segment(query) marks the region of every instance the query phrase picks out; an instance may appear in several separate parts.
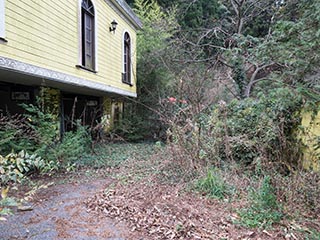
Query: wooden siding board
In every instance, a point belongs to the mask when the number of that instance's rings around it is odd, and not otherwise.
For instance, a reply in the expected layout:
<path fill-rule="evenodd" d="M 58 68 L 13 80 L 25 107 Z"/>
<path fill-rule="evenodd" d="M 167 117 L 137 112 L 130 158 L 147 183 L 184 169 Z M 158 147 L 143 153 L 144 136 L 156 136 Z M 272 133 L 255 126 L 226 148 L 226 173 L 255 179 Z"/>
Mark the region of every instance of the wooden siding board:
<path fill-rule="evenodd" d="M 77 56 L 77 51 L 73 48 L 74 42 L 68 42 L 56 41 L 58 40 L 50 37 L 50 36 L 42 34 L 38 35 L 31 35 L 32 31 L 27 26 L 23 29 L 18 27 L 14 30 L 20 30 L 18 31 L 13 31 L 9 29 L 7 32 L 8 34 L 8 39 L 12 39 L 16 40 L 14 45 L 22 45 L 22 47 L 30 47 L 41 50 L 48 53 L 52 54 L 53 52 L 53 55 L 58 52 L 62 53 L 65 55 L 74 55 L 71 57 Z M 34 42 L 40 42 L 43 41 L 43 44 L 41 44 L 33 46 Z M 19 47 L 23 52 L 23 48 Z"/>
<path fill-rule="evenodd" d="M 34 18 L 30 15 L 28 15 L 21 9 L 10 9 L 9 7 L 7 17 L 8 24 L 13 24 L 10 26 L 15 27 L 17 27 L 17 25 L 22 23 L 22 26 L 28 26 L 34 29 L 35 33 L 40 32 L 46 34 L 50 33 L 52 35 L 58 36 L 62 36 L 65 38 L 73 39 L 74 36 L 70 30 L 77 26 L 66 22 L 61 21 L 61 23 L 57 24 L 58 23 L 54 21 L 49 18 L 45 21 L 43 19 L 39 18 Z M 60 27 L 59 24 L 63 24 L 64 26 L 65 27 Z M 69 24 L 71 28 L 66 28 Z"/>
<path fill-rule="evenodd" d="M 74 22 L 74 18 L 76 17 L 76 14 L 73 15 L 73 17 L 66 15 L 61 14 L 61 10 L 57 13 L 55 9 L 47 8 L 42 7 L 44 6 L 39 5 L 31 5 L 29 1 L 27 3 L 23 1 L 19 0 L 21 1 L 12 1 L 8 3 L 8 8 L 14 9 L 17 10 L 22 10 L 26 16 L 38 19 L 43 21 L 46 22 L 50 19 L 55 19 L 59 21 L 60 23 L 60 19 L 62 15 L 64 20 L 69 20 L 66 22 Z M 43 1 L 46 7 L 49 1 Z M 66 26 L 60 26 L 63 28 Z"/>
<path fill-rule="evenodd" d="M 6 26 L 5 25 L 5 13 L 6 15 L 5 8 L 5 0 L 0 0 L 0 37 L 4 39 L 6 37 L 5 30 Z"/>

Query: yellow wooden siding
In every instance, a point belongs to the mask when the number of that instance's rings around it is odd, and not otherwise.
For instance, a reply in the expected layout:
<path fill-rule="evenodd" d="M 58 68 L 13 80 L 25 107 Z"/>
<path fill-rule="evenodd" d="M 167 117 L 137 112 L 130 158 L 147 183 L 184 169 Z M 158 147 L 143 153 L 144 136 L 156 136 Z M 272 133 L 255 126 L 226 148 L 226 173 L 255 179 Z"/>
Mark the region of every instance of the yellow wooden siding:
<path fill-rule="evenodd" d="M 304 151 L 303 162 L 303 166 L 307 169 L 311 169 L 316 171 L 320 171 L 320 149 L 316 149 L 319 145 L 318 141 L 320 137 L 320 112 L 315 116 L 314 116 L 309 112 L 304 112 L 302 115 L 302 122 L 303 130 L 300 135 L 300 137 L 305 146 Z"/>
<path fill-rule="evenodd" d="M 71 1 L 59 0 L 53 1 L 31 0 L 6 0 L 6 39 L 9 41 L 5 44 L 0 44 L 0 55 L 33 65 L 68 74 L 81 78 L 101 83 L 134 93 L 137 88 L 122 83 L 121 75 L 122 69 L 122 36 L 124 29 L 128 30 L 133 41 L 133 49 L 136 42 L 135 30 L 110 7 L 106 3 L 104 0 L 94 0 L 95 8 L 95 15 L 97 18 L 97 29 L 96 36 L 98 40 L 97 49 L 97 56 L 98 72 L 94 73 L 81 69 L 75 68 L 79 61 L 79 47 L 80 43 L 79 28 L 79 1 Z M 114 18 L 118 23 L 117 29 L 114 34 L 109 31 L 110 24 Z M 133 64 L 135 69 L 135 56 L 133 56 L 134 63 Z"/>

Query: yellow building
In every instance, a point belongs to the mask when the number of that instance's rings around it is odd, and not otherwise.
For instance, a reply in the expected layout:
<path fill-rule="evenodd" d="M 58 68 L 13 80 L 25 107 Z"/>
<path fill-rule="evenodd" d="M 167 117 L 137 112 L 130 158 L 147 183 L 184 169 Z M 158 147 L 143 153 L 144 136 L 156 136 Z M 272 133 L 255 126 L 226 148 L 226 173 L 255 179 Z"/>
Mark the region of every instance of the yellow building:
<path fill-rule="evenodd" d="M 6 0 L 0 0 L 0 110 L 5 111 L 20 111 L 19 102 L 33 102 L 41 86 L 56 89 L 60 97 L 62 124 L 62 130 L 68 128 L 72 112 L 72 118 L 82 118 L 86 124 L 92 120 L 93 115 L 97 113 L 97 108 L 101 106 L 112 106 L 113 102 L 121 102 L 124 97 L 136 97 L 136 31 L 142 27 L 141 22 L 136 16 L 124 0 L 58 0 L 54 1 Z M 113 113 L 112 109 L 104 109 L 104 113 Z"/>
<path fill-rule="evenodd" d="M 301 140 L 304 145 L 303 154 L 303 167 L 307 169 L 313 170 L 319 172 L 320 170 L 320 147 L 319 149 L 320 141 L 320 112 L 319 112 L 315 115 L 310 112 L 303 112 L 302 117 L 302 123 L 301 121 L 302 129 L 300 136 Z"/>

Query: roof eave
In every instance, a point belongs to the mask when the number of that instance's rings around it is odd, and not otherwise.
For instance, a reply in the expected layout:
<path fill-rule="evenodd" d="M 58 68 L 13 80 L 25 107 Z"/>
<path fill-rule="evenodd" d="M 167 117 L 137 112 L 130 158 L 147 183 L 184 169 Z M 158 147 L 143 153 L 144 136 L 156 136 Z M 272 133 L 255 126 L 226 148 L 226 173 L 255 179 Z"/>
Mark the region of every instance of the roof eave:
<path fill-rule="evenodd" d="M 138 29 L 142 29 L 143 25 L 141 21 L 133 11 L 129 5 L 123 0 L 109 0 L 124 16 Z"/>

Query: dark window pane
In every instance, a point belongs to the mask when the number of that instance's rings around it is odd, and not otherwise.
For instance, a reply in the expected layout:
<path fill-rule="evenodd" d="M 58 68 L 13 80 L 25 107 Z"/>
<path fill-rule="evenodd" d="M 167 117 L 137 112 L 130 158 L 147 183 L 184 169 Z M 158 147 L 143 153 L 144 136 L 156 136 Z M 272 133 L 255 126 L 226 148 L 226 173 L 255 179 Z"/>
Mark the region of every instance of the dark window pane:
<path fill-rule="evenodd" d="M 124 38 L 124 51 L 123 56 L 124 60 L 123 64 L 124 68 L 124 72 L 123 81 L 126 83 L 131 83 L 131 55 L 130 57 L 131 52 L 131 48 L 130 37 L 128 33 L 125 33 Z"/>
<path fill-rule="evenodd" d="M 82 65 L 88 68 L 93 69 L 94 67 L 94 10 L 92 2 L 89 0 L 83 0 L 82 3 L 82 18 L 81 22 L 82 28 Z"/>

